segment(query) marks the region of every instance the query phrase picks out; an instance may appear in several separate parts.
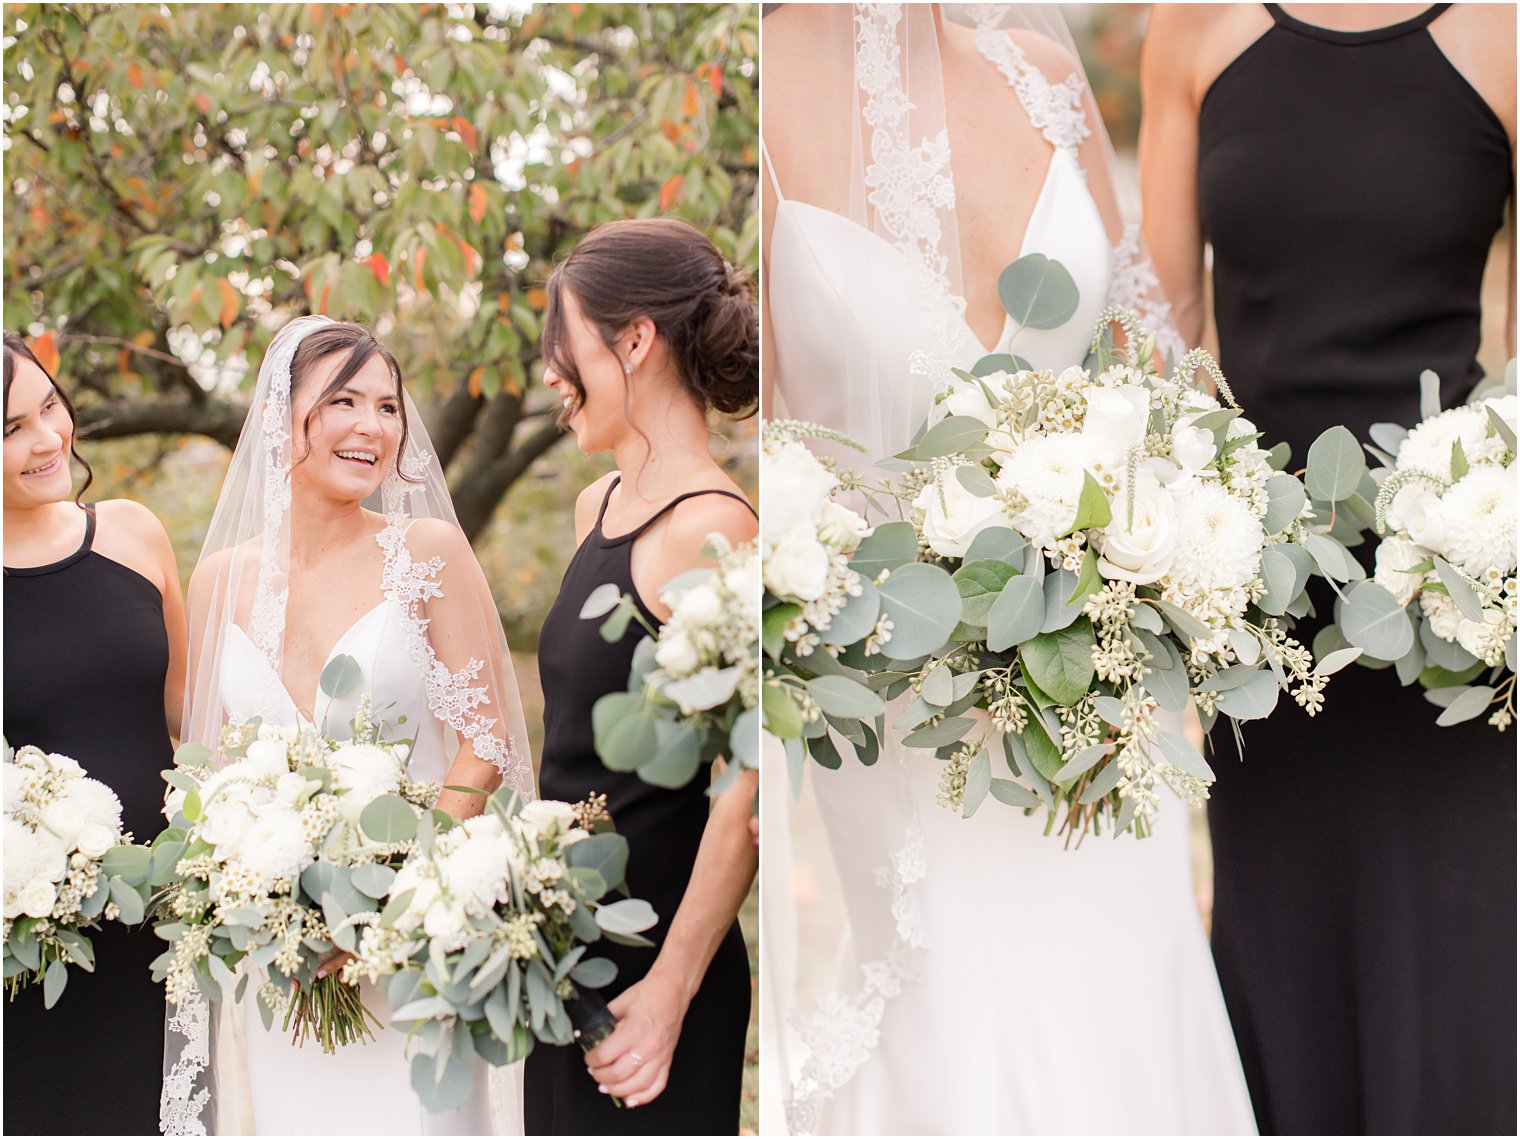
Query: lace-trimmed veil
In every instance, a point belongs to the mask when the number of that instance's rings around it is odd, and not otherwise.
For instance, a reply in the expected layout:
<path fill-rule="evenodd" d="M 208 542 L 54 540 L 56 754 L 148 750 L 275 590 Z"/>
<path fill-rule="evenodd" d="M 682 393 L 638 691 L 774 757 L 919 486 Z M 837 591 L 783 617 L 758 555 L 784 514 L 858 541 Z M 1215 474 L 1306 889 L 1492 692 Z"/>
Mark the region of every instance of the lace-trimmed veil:
<path fill-rule="evenodd" d="M 459 528 L 443 473 L 415 404 L 404 394 L 409 440 L 380 490 L 385 525 L 375 537 L 384 567 L 371 587 L 376 601 L 393 601 L 401 613 L 408 654 L 424 678 L 429 710 L 451 730 L 444 732 L 450 758 L 464 739 L 525 798 L 534 798 L 534 780 L 523 713 L 505 637 L 486 579 L 473 555 L 447 561 L 436 549 L 469 549 L 464 534 L 448 535 L 437 524 Z M 214 746 L 230 717 L 219 682 L 230 636 L 246 636 L 269 667 L 255 670 L 250 706 L 277 708 L 283 695 L 282 664 L 290 574 L 291 362 L 301 339 L 332 321 L 310 315 L 289 321 L 274 337 L 262 361 L 248 417 L 233 455 L 191 586 L 189 672 L 181 740 Z M 235 1115 L 243 1097 L 241 1072 L 216 1073 L 217 1044 L 237 1052 L 230 999 L 211 1005 L 199 990 L 168 1010 L 160 1129 L 167 1135 L 216 1132 L 218 1099 Z M 432 521 L 413 533 L 414 522 Z"/>
<path fill-rule="evenodd" d="M 774 393 L 769 415 L 820 418 L 864 445 L 867 459 L 841 448 L 833 453 L 856 468 L 902 449 L 923 422 L 951 361 L 977 358 L 986 351 L 967 324 L 967 297 L 985 297 L 996 281 L 966 282 L 963 255 L 978 235 L 962 231 L 956 193 L 1000 168 L 992 156 L 980 162 L 952 152 L 941 63 L 954 53 L 958 97 L 975 90 L 981 115 L 1028 117 L 1028 168 L 1041 169 L 1064 154 L 1074 161 L 1101 216 L 1110 247 L 1110 288 L 1102 303 L 1132 309 L 1173 360 L 1182 346 L 1168 322 L 1170 312 L 1140 241 L 1138 218 L 1126 219 L 1115 183 L 1113 152 L 1059 5 L 797 4 L 768 8 L 762 82 L 775 93 L 783 51 L 793 51 L 799 68 L 785 73 L 808 87 L 805 99 L 770 98 L 763 128 L 768 259 L 775 214 L 783 200 L 841 216 L 897 250 L 909 268 L 913 295 L 937 332 L 888 375 L 873 360 L 852 360 L 826 379 L 787 375 L 787 343 L 767 341 L 766 384 Z M 870 1056 L 887 1003 L 918 976 L 918 960 L 930 935 L 918 921 L 915 895 L 934 886 L 920 830 L 919 811 L 938 809 L 910 798 L 885 751 L 874 777 L 897 780 L 895 816 L 874 821 L 891 834 L 892 857 L 877 872 L 878 896 L 845 899 L 851 922 L 876 909 L 896 929 L 890 949 L 873 960 L 853 960 L 854 983 L 805 1008 L 796 997 L 797 952 L 793 857 L 787 816 L 796 804 L 786 762 L 776 747 L 763 766 L 764 859 L 762 1022 L 762 1133 L 776 1133 L 783 1111 L 788 1132 L 809 1134 L 820 1126 L 824 1106 Z M 810 849 L 803 861 L 820 881 L 831 877 L 823 852 Z M 771 108 L 799 108 L 792 123 Z"/>

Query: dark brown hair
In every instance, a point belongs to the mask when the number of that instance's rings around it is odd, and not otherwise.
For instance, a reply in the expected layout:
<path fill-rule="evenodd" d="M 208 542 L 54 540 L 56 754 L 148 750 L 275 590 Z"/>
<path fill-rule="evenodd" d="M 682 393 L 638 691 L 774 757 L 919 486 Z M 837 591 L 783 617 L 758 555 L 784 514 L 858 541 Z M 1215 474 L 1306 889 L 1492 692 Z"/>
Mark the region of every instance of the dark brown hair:
<path fill-rule="evenodd" d="M 569 353 L 562 289 L 570 291 L 608 349 L 635 319 L 647 316 L 665 339 L 685 389 L 704 411 L 712 409 L 731 415 L 747 416 L 756 410 L 759 366 L 759 333 L 752 280 L 747 272 L 728 263 L 703 233 L 684 222 L 670 218 L 616 220 L 593 229 L 552 273 L 547 284 L 547 309 L 543 332 L 543 355 L 549 366 L 569 381 L 583 400 L 586 392 Z"/>
<path fill-rule="evenodd" d="M 405 481 L 412 481 L 400 470 L 400 458 L 405 452 L 409 431 L 400 369 L 393 355 L 366 326 L 353 322 L 333 322 L 307 334 L 296 348 L 291 361 L 291 390 L 292 396 L 322 360 L 339 353 L 347 353 L 347 357 L 334 373 L 323 390 L 319 393 L 303 421 L 303 431 L 307 439 L 307 450 L 291 464 L 293 468 L 309 456 L 311 422 L 326 399 L 338 392 L 376 355 L 385 363 L 394 382 L 401 424 L 401 434 L 396 453 L 397 471 Z"/>
<path fill-rule="evenodd" d="M 89 464 L 77 450 L 76 445 L 78 433 L 78 414 L 67 394 L 57 383 L 33 352 L 18 335 L 7 331 L 3 335 L 4 354 L 3 371 L 3 403 L 4 415 L 8 417 L 8 401 L 12 383 L 18 367 L 18 358 L 23 358 L 32 362 L 48 380 L 58 398 L 68 413 L 73 428 L 70 441 L 70 457 L 84 469 L 85 479 L 74 497 L 75 503 L 81 503 L 83 495 L 93 481 L 93 472 Z"/>

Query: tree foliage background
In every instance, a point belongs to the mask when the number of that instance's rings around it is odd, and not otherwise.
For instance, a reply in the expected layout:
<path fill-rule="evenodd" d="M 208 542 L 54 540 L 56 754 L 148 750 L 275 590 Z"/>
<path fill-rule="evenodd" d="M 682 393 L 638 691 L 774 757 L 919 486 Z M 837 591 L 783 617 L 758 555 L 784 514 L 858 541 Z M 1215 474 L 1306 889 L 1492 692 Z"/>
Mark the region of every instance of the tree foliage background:
<path fill-rule="evenodd" d="M 394 351 L 428 422 L 468 533 L 482 534 L 508 490 L 563 438 L 536 383 L 543 282 L 553 265 L 597 222 L 670 212 L 704 229 L 731 259 L 755 267 L 758 112 L 758 11 L 751 5 L 8 5 L 5 16 L 5 326 L 24 333 L 80 396 L 85 439 L 193 434 L 232 446 L 247 409 L 242 399 L 274 330 L 307 310 L 371 323 Z"/>

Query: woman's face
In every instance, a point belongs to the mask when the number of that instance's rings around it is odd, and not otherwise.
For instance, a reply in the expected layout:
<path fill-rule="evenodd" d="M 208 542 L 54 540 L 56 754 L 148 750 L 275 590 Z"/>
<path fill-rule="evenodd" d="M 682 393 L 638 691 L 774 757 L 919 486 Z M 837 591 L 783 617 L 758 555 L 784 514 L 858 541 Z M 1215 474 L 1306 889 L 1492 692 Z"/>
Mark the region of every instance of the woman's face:
<path fill-rule="evenodd" d="M 337 391 L 323 395 L 332 377 L 346 361 L 347 355 L 336 353 L 319 361 L 294 391 L 292 399 L 294 483 L 338 499 L 359 501 L 375 493 L 395 463 L 401 434 L 401 400 L 386 362 L 376 354 Z M 303 436 L 302 425 L 314 408 L 307 433 Z"/>
<path fill-rule="evenodd" d="M 15 372 L 6 402 L 4 437 L 4 496 L 6 506 L 38 506 L 66 500 L 71 496 L 70 452 L 75 430 L 68 411 L 46 374 L 31 360 L 18 356 L 15 360 Z"/>
<path fill-rule="evenodd" d="M 563 349 L 578 372 L 584 391 L 584 396 L 570 380 L 550 367 L 545 370 L 544 382 L 556 392 L 569 415 L 567 423 L 582 450 L 589 454 L 611 449 L 626 429 L 625 400 L 628 387 L 623 368 L 624 359 L 607 346 L 583 313 L 578 300 L 568 288 L 561 288 L 558 299 L 562 305 L 567 341 Z"/>

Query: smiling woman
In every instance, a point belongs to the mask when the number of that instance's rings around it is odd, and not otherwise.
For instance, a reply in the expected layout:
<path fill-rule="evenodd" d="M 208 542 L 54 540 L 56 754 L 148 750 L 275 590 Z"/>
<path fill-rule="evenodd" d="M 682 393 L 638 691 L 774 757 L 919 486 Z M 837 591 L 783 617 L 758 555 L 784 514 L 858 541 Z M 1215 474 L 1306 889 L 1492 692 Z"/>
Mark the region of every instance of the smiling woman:
<path fill-rule="evenodd" d="M 4 737 L 11 746 L 32 745 L 75 758 L 90 776 L 111 787 L 121 804 L 123 828 L 144 840 L 156 832 L 161 785 L 158 773 L 171 759 L 168 723 L 177 722 L 183 690 L 184 614 L 174 556 L 163 527 L 148 509 L 125 499 L 83 504 L 90 469 L 74 450 L 75 427 L 72 403 L 22 340 L 4 334 L 4 653 L 11 663 L 4 676 Z M 48 1011 L 40 988 L 23 989 L 5 1009 L 8 1038 L 26 1045 L 5 1050 L 5 1130 L 16 1133 L 85 1133 L 99 1129 L 99 1101 L 111 1102 L 114 1124 L 128 1134 L 156 1131 L 158 1057 L 140 1044 L 160 1032 L 163 1001 L 147 967 L 162 947 L 150 930 L 110 922 L 92 935 L 96 957 L 94 971 L 73 971 L 67 993 Z M 43 1095 L 56 1062 L 108 1047 L 117 1059 L 95 1078 L 99 1098 Z M 5 903 L 6 926 L 20 915 L 8 874 Z M 77 458 L 87 475 L 76 493 L 69 458 Z M 7 855 L 17 854 L 10 819 L 6 821 Z"/>

